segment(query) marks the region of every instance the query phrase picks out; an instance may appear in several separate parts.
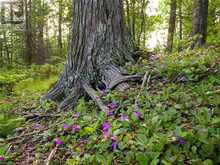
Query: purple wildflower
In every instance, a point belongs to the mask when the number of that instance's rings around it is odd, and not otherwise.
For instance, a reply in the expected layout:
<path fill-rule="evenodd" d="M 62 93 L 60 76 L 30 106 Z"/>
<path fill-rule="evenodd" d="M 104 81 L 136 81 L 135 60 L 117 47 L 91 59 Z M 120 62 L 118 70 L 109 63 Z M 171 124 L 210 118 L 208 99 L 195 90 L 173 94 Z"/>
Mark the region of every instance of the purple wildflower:
<path fill-rule="evenodd" d="M 109 137 L 109 132 L 110 124 L 108 122 L 104 122 L 102 126 L 103 134 L 104 137 L 107 138 Z"/>
<path fill-rule="evenodd" d="M 111 145 L 113 151 L 117 149 L 118 147 L 118 141 L 117 143 L 118 139 L 117 136 L 112 136 L 111 139 L 112 144 Z"/>
<path fill-rule="evenodd" d="M 118 103 L 114 102 L 110 103 L 107 105 L 108 108 L 112 110 L 118 108 L 119 104 L 118 106 Z"/>
<path fill-rule="evenodd" d="M 185 139 L 179 136 L 178 135 L 177 140 L 179 143 L 179 144 L 184 145 L 186 143 Z"/>
<path fill-rule="evenodd" d="M 42 125 L 38 123 L 36 124 L 35 124 L 34 128 L 37 129 L 41 129 L 42 127 Z"/>
<path fill-rule="evenodd" d="M 107 116 L 109 117 L 114 115 L 114 112 L 110 110 L 108 111 L 107 112 Z"/>
<path fill-rule="evenodd" d="M 179 81 L 182 82 L 187 82 L 188 80 L 186 76 L 182 76 Z"/>
<path fill-rule="evenodd" d="M 124 114 L 122 114 L 120 118 L 121 121 L 128 121 L 128 115 Z"/>
<path fill-rule="evenodd" d="M 103 135 L 106 140 L 110 135 L 109 136 L 109 132 L 105 131 L 107 132 L 103 131 Z"/>
<path fill-rule="evenodd" d="M 58 147 L 64 143 L 60 140 L 62 139 L 56 138 L 55 141 L 56 146 Z"/>
<path fill-rule="evenodd" d="M 135 116 L 139 119 L 141 119 L 141 112 L 139 111 L 135 111 Z"/>
<path fill-rule="evenodd" d="M 69 125 L 65 123 L 63 126 L 63 129 L 66 130 L 67 130 L 69 126 L 67 126 Z"/>
<path fill-rule="evenodd" d="M 0 155 L 0 161 L 4 161 L 6 159 L 4 157 Z"/>
<path fill-rule="evenodd" d="M 112 136 L 111 138 L 112 142 L 117 142 L 118 139 L 117 136 Z"/>
<path fill-rule="evenodd" d="M 79 112 L 77 112 L 75 116 L 78 118 L 80 117 L 81 113 Z"/>
<path fill-rule="evenodd" d="M 104 122 L 102 126 L 104 132 L 109 131 L 110 125 L 108 122 Z"/>
<path fill-rule="evenodd" d="M 164 84 L 168 83 L 168 79 L 166 78 L 165 77 L 162 81 L 163 85 Z"/>
<path fill-rule="evenodd" d="M 218 65 L 220 65 L 220 58 L 217 62 Z"/>
<path fill-rule="evenodd" d="M 111 144 L 111 146 L 113 151 L 117 149 L 118 147 L 118 143 L 114 142 Z"/>
<path fill-rule="evenodd" d="M 72 126 L 72 132 L 74 133 L 79 132 L 81 127 L 79 125 L 75 124 Z"/>

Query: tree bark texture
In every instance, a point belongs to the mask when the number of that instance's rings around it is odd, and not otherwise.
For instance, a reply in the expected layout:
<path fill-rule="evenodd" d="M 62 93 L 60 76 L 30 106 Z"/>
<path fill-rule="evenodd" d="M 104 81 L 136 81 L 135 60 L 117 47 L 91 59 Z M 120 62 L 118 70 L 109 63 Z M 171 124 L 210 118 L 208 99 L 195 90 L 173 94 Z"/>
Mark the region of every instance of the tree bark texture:
<path fill-rule="evenodd" d="M 179 52 L 182 51 L 182 42 L 181 44 L 183 37 L 183 20 L 182 7 L 183 3 L 182 5 L 182 0 L 179 0 L 178 8 L 179 8 L 178 12 L 179 20 L 179 37 L 178 50 Z"/>
<path fill-rule="evenodd" d="M 145 20 L 146 16 L 145 13 L 148 2 L 147 0 L 142 0 L 141 3 L 142 4 L 140 13 L 141 17 L 140 15 L 141 19 L 141 23 L 140 32 L 138 38 L 138 45 L 141 45 L 141 40 L 143 35 L 143 47 L 145 47 Z"/>
<path fill-rule="evenodd" d="M 194 48 L 196 46 L 204 46 L 206 42 L 207 34 L 207 28 L 208 10 L 208 0 L 194 0 L 193 9 L 193 14 L 192 31 L 192 37 L 197 36 L 197 40 L 196 38 L 195 41 L 191 46 L 191 48 Z"/>
<path fill-rule="evenodd" d="M 32 0 L 25 0 L 24 2 L 25 8 L 24 6 L 25 10 L 25 51 L 24 60 L 27 64 L 31 64 L 33 55 L 33 41 L 32 26 L 31 22 L 32 12 Z"/>
<path fill-rule="evenodd" d="M 168 33 L 167 46 L 167 50 L 168 52 L 172 52 L 173 46 L 173 40 L 175 31 L 176 19 L 176 14 L 177 4 L 176 0 L 171 0 L 170 8 L 170 12 L 169 25 Z"/>
<path fill-rule="evenodd" d="M 38 7 L 43 11 L 39 13 L 39 18 L 41 18 L 37 21 L 36 40 L 36 52 L 37 50 L 36 55 L 36 57 L 35 62 L 40 65 L 41 65 L 45 64 L 46 58 L 46 49 L 44 39 L 44 31 L 45 21 L 45 17 L 43 12 L 44 6 L 44 2 L 41 0 L 39 1 L 39 5 Z"/>
<path fill-rule="evenodd" d="M 68 59 L 64 71 L 56 85 L 51 89 L 45 98 L 61 102 L 60 109 L 64 110 L 75 105 L 77 101 L 80 97 L 93 92 L 89 92 L 91 88 L 96 88 L 100 82 L 104 83 L 107 88 L 113 88 L 117 86 L 121 88 L 126 88 L 127 84 L 121 83 L 136 77 L 124 76 L 120 70 L 120 66 L 124 65 L 126 61 L 133 61 L 132 55 L 133 51 L 133 45 L 131 41 L 124 22 L 122 0 L 74 0 L 74 7 L 71 44 L 68 55 Z"/>
<path fill-rule="evenodd" d="M 62 41 L 62 26 L 63 14 L 62 16 L 63 10 L 63 4 L 62 0 L 61 0 L 57 3 L 59 3 L 59 7 L 58 16 L 59 14 L 58 19 L 58 46 L 60 50 L 60 53 L 62 53 L 62 46 L 63 48 Z"/>

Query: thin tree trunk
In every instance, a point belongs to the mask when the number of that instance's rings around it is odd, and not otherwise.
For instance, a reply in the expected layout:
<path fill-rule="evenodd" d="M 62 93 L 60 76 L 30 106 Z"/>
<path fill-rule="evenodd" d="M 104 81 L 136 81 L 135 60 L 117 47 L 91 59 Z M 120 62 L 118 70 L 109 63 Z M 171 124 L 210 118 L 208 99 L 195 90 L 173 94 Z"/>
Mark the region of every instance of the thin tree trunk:
<path fill-rule="evenodd" d="M 45 19 L 43 14 L 40 14 L 39 17 L 40 18 L 38 22 L 37 23 L 37 44 L 36 42 L 37 50 L 36 59 L 36 63 L 40 65 L 44 64 L 46 59 L 46 52 L 44 40 L 44 19 Z M 43 9 L 44 7 L 44 2 L 40 1 L 39 5 L 38 7 Z"/>
<path fill-rule="evenodd" d="M 63 20 L 62 15 L 62 11 L 63 13 L 62 6 L 62 0 L 59 0 L 59 7 L 58 16 L 59 14 L 58 19 L 58 45 L 60 53 L 61 55 L 62 53 L 62 48 L 63 46 L 62 43 L 63 45 L 62 40 L 62 18 Z"/>
<path fill-rule="evenodd" d="M 43 24 L 42 22 L 39 22 L 38 25 L 37 40 L 37 44 L 36 42 L 37 46 L 36 44 L 37 48 L 36 63 L 40 65 L 44 64 L 46 59 L 46 52 L 44 40 L 43 33 L 44 35 Z"/>
<path fill-rule="evenodd" d="M 193 13 L 192 30 L 192 37 L 196 37 L 192 45 L 191 46 L 192 50 L 195 46 L 199 46 L 200 47 L 205 45 L 207 36 L 207 28 L 208 10 L 208 0 L 194 0 L 193 9 Z"/>
<path fill-rule="evenodd" d="M 141 28 L 138 39 L 138 44 L 140 47 L 141 42 L 141 38 L 144 33 L 145 29 L 145 13 L 147 2 L 147 0 L 142 0 L 141 6 L 142 4 L 141 11 Z M 144 44 L 145 46 L 145 43 Z"/>
<path fill-rule="evenodd" d="M 24 1 L 25 7 L 25 54 L 24 59 L 27 64 L 31 64 L 33 55 L 33 43 L 31 22 L 32 12 L 32 1 L 30 0 L 26 0 Z"/>
<path fill-rule="evenodd" d="M 132 55 L 133 51 L 133 46 L 124 23 L 123 7 L 122 0 L 74 0 L 74 11 L 73 15 L 74 17 L 72 27 L 72 32 L 73 36 L 71 40 L 71 44 L 68 55 L 68 60 L 63 73 L 55 86 L 50 90 L 48 94 L 43 100 L 47 99 L 61 101 L 59 109 L 64 109 L 74 106 L 79 98 L 87 94 L 90 95 L 91 87 L 97 87 L 101 81 L 106 87 L 111 88 L 117 87 L 124 90 L 127 86 L 124 82 L 132 79 L 136 77 L 123 76 L 119 68 L 127 61 L 133 61 Z M 94 98 L 96 97 L 92 96 L 90 97 Z"/>
<path fill-rule="evenodd" d="M 131 25 L 130 12 L 130 5 L 128 0 L 125 0 L 126 6 L 126 15 L 127 21 L 128 31 L 131 36 L 131 28 L 132 30 Z"/>
<path fill-rule="evenodd" d="M 173 48 L 173 41 L 175 29 L 176 19 L 176 11 L 177 5 L 176 0 L 171 0 L 170 8 L 170 12 L 169 25 L 168 33 L 167 46 L 167 50 L 168 52 L 172 52 Z"/>
<path fill-rule="evenodd" d="M 182 8 L 182 0 L 179 0 L 179 13 L 178 11 L 179 19 L 179 38 L 178 51 L 182 51 L 182 45 L 183 33 L 182 35 L 183 27 L 183 23 Z"/>
<path fill-rule="evenodd" d="M 136 4 L 136 0 L 132 0 L 131 4 L 132 3 L 131 7 L 132 5 L 132 26 L 131 24 L 132 31 L 132 35 L 134 43 L 136 43 L 136 13 L 135 8 Z"/>

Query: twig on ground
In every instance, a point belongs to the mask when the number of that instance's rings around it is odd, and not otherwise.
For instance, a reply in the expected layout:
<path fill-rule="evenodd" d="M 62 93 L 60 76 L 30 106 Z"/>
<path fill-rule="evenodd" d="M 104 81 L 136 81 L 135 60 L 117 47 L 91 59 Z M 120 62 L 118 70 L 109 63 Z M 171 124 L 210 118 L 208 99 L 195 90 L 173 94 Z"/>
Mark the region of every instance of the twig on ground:
<path fill-rule="evenodd" d="M 150 77 L 152 76 L 148 76 L 149 72 L 147 71 L 144 76 L 140 91 L 138 95 L 135 100 L 135 105 L 134 106 L 136 111 L 138 109 L 139 105 L 139 100 L 141 93 L 143 90 L 145 86 L 145 85 L 147 81 L 147 85 L 148 85 L 150 81 Z"/>
<path fill-rule="evenodd" d="M 53 128 L 57 127 L 57 126 L 62 124 L 66 121 L 61 121 L 63 122 L 60 122 L 52 126 L 42 129 L 38 131 L 33 132 L 21 135 L 9 138 L 5 140 L 6 142 L 18 139 L 30 136 L 37 134 L 39 134 L 39 133 L 50 129 Z"/>
<path fill-rule="evenodd" d="M 46 165 L 49 165 L 51 160 L 52 160 L 55 155 L 58 148 L 57 145 L 51 152 L 48 157 L 46 161 Z"/>

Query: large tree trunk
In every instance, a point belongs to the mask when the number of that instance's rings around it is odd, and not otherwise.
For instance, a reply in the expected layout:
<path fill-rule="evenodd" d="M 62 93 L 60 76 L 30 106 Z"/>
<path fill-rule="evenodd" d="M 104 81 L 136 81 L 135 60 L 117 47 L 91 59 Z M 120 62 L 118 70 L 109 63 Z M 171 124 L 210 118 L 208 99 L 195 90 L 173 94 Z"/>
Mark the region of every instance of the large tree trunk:
<path fill-rule="evenodd" d="M 169 25 L 168 33 L 167 46 L 167 50 L 168 52 L 172 52 L 173 46 L 173 41 L 175 29 L 176 19 L 176 14 L 177 4 L 176 0 L 171 0 L 170 8 L 170 12 Z"/>
<path fill-rule="evenodd" d="M 193 14 L 192 31 L 192 37 L 196 36 L 197 37 L 191 46 L 192 50 L 195 46 L 204 46 L 206 42 L 207 34 L 207 28 L 208 10 L 208 0 L 194 0 L 193 9 Z"/>
<path fill-rule="evenodd" d="M 61 101 L 60 109 L 66 109 L 75 105 L 79 97 L 80 97 L 88 93 L 94 100 L 95 96 L 93 88 L 96 88 L 100 82 L 104 83 L 110 89 L 116 87 L 123 89 L 127 87 L 127 83 L 121 83 L 138 77 L 134 76 L 127 76 L 123 75 L 120 69 L 120 66 L 124 65 L 126 61 L 133 61 L 132 54 L 133 50 L 133 46 L 124 23 L 122 0 L 74 0 L 74 8 L 72 30 L 72 37 L 71 44 L 68 55 L 68 60 L 63 73 L 58 81 L 45 98 L 50 100 Z"/>

